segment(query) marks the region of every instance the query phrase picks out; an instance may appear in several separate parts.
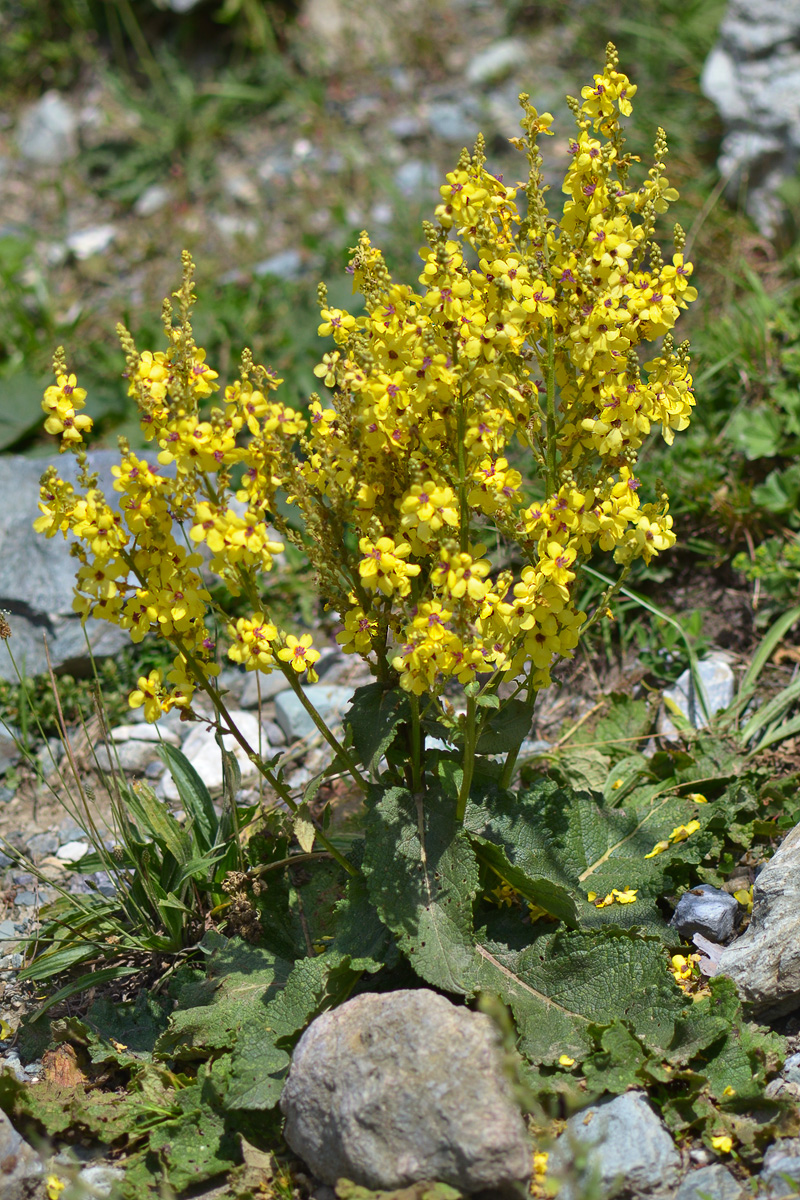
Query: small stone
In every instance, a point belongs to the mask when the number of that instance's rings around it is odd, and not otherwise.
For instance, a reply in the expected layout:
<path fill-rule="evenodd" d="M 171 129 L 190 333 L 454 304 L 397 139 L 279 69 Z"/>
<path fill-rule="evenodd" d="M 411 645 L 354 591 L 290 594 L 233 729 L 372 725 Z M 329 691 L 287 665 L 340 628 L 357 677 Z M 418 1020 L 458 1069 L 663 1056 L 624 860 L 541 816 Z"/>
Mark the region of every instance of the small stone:
<path fill-rule="evenodd" d="M 469 1192 L 488 1190 L 493 1197 L 519 1196 L 519 1185 L 528 1183 L 532 1156 L 524 1123 L 509 1087 L 494 1026 L 486 1016 L 456 1005 L 425 988 L 359 996 L 315 1019 L 297 1044 L 280 1103 L 286 1118 L 285 1139 L 322 1183 L 333 1184 L 342 1177 L 369 1188 L 398 1188 L 432 1178 Z"/>
<path fill-rule="evenodd" d="M 770 1019 L 790 1013 L 800 1005 L 800 824 L 786 836 L 773 857 L 758 874 L 753 885 L 753 908 L 750 923 L 744 934 L 726 947 L 719 958 L 718 971 L 731 977 L 736 983 L 741 999 L 752 1006 L 755 1012 Z"/>
<path fill-rule="evenodd" d="M 668 1132 L 650 1106 L 643 1092 L 628 1092 L 600 1105 L 588 1108 L 570 1118 L 548 1161 L 548 1175 L 557 1179 L 564 1173 L 558 1200 L 578 1200 L 590 1178 L 597 1181 L 597 1193 L 607 1200 L 622 1193 L 644 1196 L 675 1184 L 680 1166 L 680 1157 Z"/>
<path fill-rule="evenodd" d="M 145 777 L 149 780 L 158 780 L 163 776 L 166 770 L 165 764 L 159 760 L 155 760 L 147 764 L 144 770 Z"/>
<path fill-rule="evenodd" d="M 0 941 L 18 941 L 18 935 L 15 923 L 9 919 L 0 920 Z"/>
<path fill-rule="evenodd" d="M 125 1171 L 121 1168 L 98 1164 L 86 1167 L 79 1172 L 77 1179 L 85 1190 L 86 1200 L 90 1197 L 106 1197 L 111 1195 L 114 1185 L 119 1183 L 125 1178 Z"/>
<path fill-rule="evenodd" d="M 726 1167 L 717 1163 L 692 1172 L 684 1178 L 673 1200 L 744 1200 L 746 1193 L 740 1184 Z"/>
<path fill-rule="evenodd" d="M 290 248 L 279 252 L 255 264 L 252 269 L 253 275 L 258 278 L 269 276 L 290 281 L 296 280 L 302 275 L 303 261 L 302 256 L 298 250 Z"/>
<path fill-rule="evenodd" d="M 48 831 L 35 834 L 28 840 L 26 849 L 29 857 L 37 861 L 54 853 L 58 848 L 60 844 L 60 840 L 57 834 L 53 831 Z"/>
<path fill-rule="evenodd" d="M 132 740 L 136 741 L 158 743 L 162 741 L 174 746 L 180 746 L 181 740 L 179 733 L 175 730 L 169 729 L 160 722 L 156 724 L 127 724 L 119 726 L 111 731 L 111 739 L 115 742 L 124 742 Z"/>
<path fill-rule="evenodd" d="M 240 704 L 243 709 L 257 708 L 259 701 L 259 690 L 262 705 L 280 693 L 290 689 L 290 685 L 280 671 L 275 671 L 267 675 L 254 671 L 248 673 L 242 691 Z"/>
<path fill-rule="evenodd" d="M 734 674 L 724 656 L 712 654 L 698 663 L 698 674 L 705 693 L 706 705 L 711 716 L 729 706 L 733 701 L 735 686 Z M 691 673 L 687 668 L 678 679 L 673 687 L 663 691 L 664 698 L 673 701 L 684 717 L 696 728 L 706 728 L 708 721 L 693 687 Z M 658 724 L 658 732 L 664 737 L 675 737 L 677 732 L 667 714 L 662 712 Z"/>
<path fill-rule="evenodd" d="M 21 761 L 22 755 L 20 748 L 22 735 L 16 727 L 9 724 L 0 727 L 0 774 L 4 773 L 8 768 L 17 764 Z"/>
<path fill-rule="evenodd" d="M 270 746 L 279 747 L 286 744 L 286 738 L 284 732 L 276 722 L 271 720 L 263 720 L 262 727 Z"/>
<path fill-rule="evenodd" d="M 279 693 L 275 698 L 275 710 L 277 722 L 283 730 L 289 742 L 314 735 L 318 728 L 293 691 Z M 343 713 L 349 706 L 353 694 L 351 688 L 325 684 L 305 685 L 302 690 L 328 727 L 339 722 Z"/>
<path fill-rule="evenodd" d="M 800 1138 L 786 1138 L 774 1143 L 766 1152 L 759 1179 L 763 1187 L 767 1189 L 767 1197 L 771 1200 L 786 1200 L 792 1195 L 791 1184 L 787 1184 L 787 1179 L 796 1185 L 800 1184 Z"/>
<path fill-rule="evenodd" d="M 214 730 L 203 724 L 196 724 L 182 746 L 182 751 L 210 791 L 219 791 L 223 784 L 222 757 Z M 250 746 L 257 750 L 259 745 L 259 725 L 255 714 L 234 709 L 230 711 L 231 719 Z M 224 734 L 223 747 L 233 753 L 239 766 L 243 782 L 258 775 L 257 768 L 231 734 Z M 159 790 L 164 799 L 173 800 L 179 799 L 179 792 L 171 775 L 166 774 L 159 784 Z M 262 754 L 269 755 L 269 747 L 262 734 L 261 743 Z"/>
<path fill-rule="evenodd" d="M 732 895 L 706 884 L 702 884 L 684 893 L 679 900 L 669 924 L 688 940 L 697 932 L 718 943 L 728 942 L 734 934 L 739 921 L 739 904 Z"/>
<path fill-rule="evenodd" d="M 78 119 L 70 104 L 55 90 L 47 92 L 23 113 L 17 129 L 17 143 L 22 157 L 37 163 L 58 166 L 75 157 L 78 151 L 77 138 Z"/>
<path fill-rule="evenodd" d="M 795 1053 L 786 1059 L 781 1073 L 783 1077 L 787 1082 L 800 1083 L 800 1053 Z"/>
<path fill-rule="evenodd" d="M 394 179 L 395 185 L 403 196 L 410 198 L 435 193 L 439 180 L 439 172 L 433 163 L 415 159 L 409 159 L 400 165 L 395 172 Z"/>
<path fill-rule="evenodd" d="M 81 841 L 70 841 L 60 847 L 56 852 L 56 857 L 60 860 L 64 862 L 74 863 L 80 861 L 85 855 L 89 853 L 91 848 L 89 843 Z"/>
<path fill-rule="evenodd" d="M 99 770 L 105 772 L 114 772 L 118 770 L 134 773 L 143 773 L 149 763 L 155 759 L 157 753 L 155 745 L 151 742 L 141 741 L 130 741 L 117 744 L 113 751 L 104 745 L 96 747 L 95 752 L 96 763 Z"/>
<path fill-rule="evenodd" d="M 444 141 L 463 146 L 473 144 L 478 131 L 478 125 L 463 109 L 457 102 L 442 101 L 430 105 L 427 114 L 427 123 L 432 133 Z"/>
<path fill-rule="evenodd" d="M 115 226 L 107 224 L 77 231 L 66 238 L 66 246 L 80 262 L 97 254 L 101 254 L 109 248 L 116 236 L 117 232 Z"/>
<path fill-rule="evenodd" d="M 528 45 L 523 39 L 507 38 L 495 42 L 472 58 L 466 69 L 466 81 L 472 85 L 487 85 L 499 83 L 514 72 L 527 64 L 529 56 Z"/>
<path fill-rule="evenodd" d="M 169 189 L 165 186 L 160 184 L 153 184 L 146 188 L 140 195 L 136 201 L 133 210 L 136 216 L 144 218 L 150 217 L 162 209 L 169 203 L 171 196 Z"/>

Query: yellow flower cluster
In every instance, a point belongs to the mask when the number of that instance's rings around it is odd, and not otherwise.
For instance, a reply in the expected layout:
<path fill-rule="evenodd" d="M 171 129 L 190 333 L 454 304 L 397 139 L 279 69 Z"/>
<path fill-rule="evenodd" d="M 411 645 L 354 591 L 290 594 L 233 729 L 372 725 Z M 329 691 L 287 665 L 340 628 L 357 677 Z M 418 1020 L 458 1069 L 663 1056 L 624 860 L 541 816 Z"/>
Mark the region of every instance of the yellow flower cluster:
<path fill-rule="evenodd" d="M 693 834 L 700 829 L 700 822 L 696 820 L 691 820 L 685 825 L 681 825 L 674 828 L 669 835 L 667 839 L 657 842 L 652 851 L 644 856 L 647 859 L 652 858 L 662 853 L 668 849 L 670 845 L 674 845 L 686 840 Z"/>
<path fill-rule="evenodd" d="M 593 892 L 587 893 L 587 900 L 597 908 L 602 908 L 607 907 L 615 903 L 624 904 L 632 903 L 636 901 L 638 894 L 638 889 L 619 889 L 613 888 L 605 897 L 598 899 L 597 894 Z"/>
<path fill-rule="evenodd" d="M 361 316 L 331 306 L 321 286 L 319 336 L 333 339 L 315 373 L 333 393 L 327 403 L 313 395 L 306 417 L 272 396 L 280 381 L 245 354 L 239 376 L 212 405 L 218 377 L 191 335 L 192 266 L 186 255 L 177 322 L 165 306 L 166 351 L 138 351 L 123 329 L 130 393 L 139 407 L 144 437 L 158 448 L 155 468 L 124 445 L 115 482 L 120 507 L 108 503 L 84 468 L 80 495 L 52 471 L 43 479 L 41 532 L 74 534 L 79 545 L 78 611 L 118 622 L 137 639 L 154 629 L 173 642 L 178 654 L 167 680 L 144 679 L 132 698 L 151 720 L 173 705 L 189 707 L 196 671 L 215 671 L 210 574 L 250 602 L 251 616 L 226 622 L 232 659 L 249 669 L 280 670 L 311 679 L 317 654 L 307 639 L 281 633 L 262 606 L 259 580 L 288 539 L 306 550 L 327 603 L 342 616 L 341 648 L 368 659 L 380 679 L 417 695 L 440 695 L 446 686 L 526 676 L 529 697 L 549 684 L 552 662 L 573 652 L 586 616 L 575 603 L 580 566 L 598 548 L 626 567 L 637 557 L 647 561 L 675 543 L 666 497 L 642 504 L 634 471 L 637 452 L 654 425 L 668 442 L 687 425 L 693 401 L 686 347 L 676 347 L 670 330 L 695 293 L 679 226 L 669 265 L 652 237 L 656 218 L 676 196 L 664 173 L 665 138 L 659 130 L 654 166 L 634 185 L 618 118 L 630 114 L 635 88 L 619 70 L 612 46 L 605 68 L 572 104 L 576 123 L 560 216 L 546 210 L 538 142 L 553 122 L 521 96 L 523 136 L 513 142 L 529 161 L 528 182 L 512 188 L 486 170 L 482 139 L 448 176 L 422 251 L 418 289 L 393 280 L 379 251 L 363 233 L 350 266 L 363 301 Z M 76 414 L 85 396 L 61 358 L 45 401 L 48 428 L 74 449 L 92 424 Z M 278 493 L 299 510 L 306 533 L 287 523 Z M 516 548 L 501 560 L 487 550 L 500 536 Z M 638 348 L 658 339 L 661 350 L 645 364 Z M 526 216 L 516 201 L 524 190 Z"/>

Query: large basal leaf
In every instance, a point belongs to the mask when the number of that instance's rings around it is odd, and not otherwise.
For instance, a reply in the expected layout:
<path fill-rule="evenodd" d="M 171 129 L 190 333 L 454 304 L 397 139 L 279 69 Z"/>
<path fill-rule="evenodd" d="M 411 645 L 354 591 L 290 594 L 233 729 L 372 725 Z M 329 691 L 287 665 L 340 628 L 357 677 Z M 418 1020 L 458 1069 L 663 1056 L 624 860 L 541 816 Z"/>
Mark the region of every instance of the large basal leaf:
<path fill-rule="evenodd" d="M 488 719 L 481 732 L 476 750 L 477 754 L 502 754 L 515 750 L 529 733 L 531 729 L 533 710 L 531 705 L 517 699 L 508 701 L 502 708 Z"/>
<path fill-rule="evenodd" d="M 237 1041 L 230 1067 L 230 1079 L 224 1099 L 226 1108 L 261 1111 L 272 1109 L 278 1102 L 290 1064 L 290 1051 L 300 1032 L 319 1013 L 344 1001 L 364 970 L 377 969 L 379 964 L 363 958 L 354 968 L 349 959 L 330 952 L 316 957 L 303 959 L 296 963 L 283 988 L 265 1009 L 263 1020 Z"/>
<path fill-rule="evenodd" d="M 177 1008 L 171 1016 L 168 1028 L 156 1041 L 155 1052 L 159 1058 L 178 1059 L 207 1058 L 211 1051 L 230 1049 L 242 1034 L 252 1028 L 263 1028 L 268 1003 L 284 984 L 291 969 L 291 964 L 278 958 L 265 948 L 252 946 L 238 939 L 229 940 L 216 933 L 208 933 L 202 943 L 211 952 L 206 969 L 206 978 L 183 986 L 177 998 Z"/>
<path fill-rule="evenodd" d="M 472 935 L 472 903 L 478 891 L 478 870 L 475 856 L 466 834 L 455 821 L 455 807 L 451 799 L 435 788 L 416 798 L 405 789 L 391 788 L 369 809 L 366 825 L 364 872 L 367 878 L 370 897 L 385 925 L 396 935 L 399 946 L 421 978 L 432 985 L 454 993 L 469 994 L 474 990 L 474 947 Z"/>
<path fill-rule="evenodd" d="M 668 974 L 664 948 L 656 938 L 645 938 L 616 930 L 592 934 L 564 930 L 540 937 L 523 951 L 512 951 L 500 944 L 477 940 L 477 987 L 500 996 L 513 1010 L 520 1036 L 520 1050 L 533 1063 L 555 1063 L 563 1053 L 580 1059 L 593 1049 L 592 1025 L 607 1024 L 616 1017 L 626 1022 L 647 1047 L 667 1048 L 674 1035 L 675 1024 L 688 1002 Z"/>

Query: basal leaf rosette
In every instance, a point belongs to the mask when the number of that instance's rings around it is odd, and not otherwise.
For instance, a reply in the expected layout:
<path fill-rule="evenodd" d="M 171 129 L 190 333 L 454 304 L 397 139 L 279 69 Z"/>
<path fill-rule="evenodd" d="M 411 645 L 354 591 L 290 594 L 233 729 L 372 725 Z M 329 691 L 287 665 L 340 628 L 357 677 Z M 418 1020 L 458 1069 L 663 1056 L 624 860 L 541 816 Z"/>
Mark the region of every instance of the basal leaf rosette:
<path fill-rule="evenodd" d="M 316 371 L 330 398 L 312 396 L 306 416 L 277 399 L 278 380 L 245 352 L 239 377 L 223 390 L 192 333 L 192 263 L 184 256 L 184 285 L 164 310 L 166 350 L 139 352 L 125 329 L 121 333 L 131 396 L 139 407 L 144 437 L 158 449 L 155 464 L 123 442 L 114 484 L 120 505 L 111 505 L 89 473 L 81 441 L 91 424 L 77 413 L 83 398 L 60 352 L 46 403 L 49 427 L 81 459 L 80 492 L 51 470 L 43 477 L 40 532 L 74 534 L 78 564 L 76 609 L 128 628 L 134 641 L 155 630 L 177 649 L 171 672 L 143 680 L 132 698 L 152 720 L 173 706 L 189 709 L 194 688 L 215 673 L 215 627 L 227 629 L 230 657 L 250 670 L 282 670 L 293 683 L 314 677 L 315 651 L 308 636 L 292 637 L 273 622 L 262 598 L 263 578 L 288 540 L 304 550 L 315 570 L 320 596 L 341 615 L 342 650 L 364 657 L 385 687 L 397 684 L 413 697 L 438 697 L 451 682 L 487 693 L 502 679 L 523 679 L 528 701 L 549 684 L 552 663 L 573 652 L 587 618 L 575 601 L 581 564 L 599 548 L 626 570 L 637 557 L 649 561 L 676 541 L 665 495 L 644 503 L 635 473 L 638 450 L 654 426 L 668 443 L 687 425 L 694 401 L 686 345 L 675 345 L 671 329 L 695 293 L 680 226 L 669 262 L 654 240 L 656 218 L 677 197 L 665 174 L 666 141 L 659 129 L 653 165 L 643 179 L 625 149 L 620 123 L 636 93 L 609 47 L 605 70 L 570 103 L 576 123 L 559 215 L 547 211 L 539 142 L 553 122 L 522 97 L 522 136 L 512 140 L 528 161 L 527 181 L 511 187 L 486 169 L 482 138 L 447 177 L 433 223 L 427 223 L 417 285 L 394 281 L 379 250 L 362 233 L 350 266 L 363 303 L 354 314 L 331 306 L 321 284 L 319 335 L 332 341 Z M 211 598 L 209 575 L 249 602 L 251 615 L 231 621 Z M 298 512 L 290 523 L 278 495 Z"/>

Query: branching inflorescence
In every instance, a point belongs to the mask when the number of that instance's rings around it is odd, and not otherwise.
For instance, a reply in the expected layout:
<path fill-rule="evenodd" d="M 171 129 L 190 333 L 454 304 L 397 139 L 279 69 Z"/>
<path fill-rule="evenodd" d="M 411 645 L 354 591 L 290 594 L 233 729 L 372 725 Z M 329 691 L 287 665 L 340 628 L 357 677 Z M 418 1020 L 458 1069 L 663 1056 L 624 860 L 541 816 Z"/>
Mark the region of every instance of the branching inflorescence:
<path fill-rule="evenodd" d="M 156 467 L 121 442 L 115 481 L 120 509 L 110 504 L 88 472 L 82 442 L 92 423 L 80 413 L 85 397 L 58 351 L 55 384 L 45 392 L 46 427 L 82 461 L 81 492 L 50 470 L 43 476 L 39 532 L 74 534 L 78 559 L 76 610 L 120 624 L 136 641 L 155 630 L 176 648 L 173 669 L 141 679 L 131 699 L 151 722 L 174 706 L 189 711 L 194 691 L 218 671 L 214 629 L 222 616 L 232 659 L 250 670 L 282 670 L 294 685 L 316 679 L 311 638 L 286 635 L 269 616 L 258 582 L 287 540 L 303 548 L 315 568 L 320 594 L 342 617 L 341 648 L 368 660 L 379 680 L 417 697 L 438 697 L 454 679 L 474 698 L 523 675 L 527 700 L 549 685 L 551 664 L 574 650 L 587 619 L 575 603 L 580 566 L 597 548 L 611 553 L 624 570 L 638 557 L 648 561 L 676 541 L 665 495 L 643 504 L 634 471 L 643 439 L 658 425 L 667 443 L 688 423 L 693 402 L 686 345 L 675 346 L 671 331 L 681 311 L 696 295 L 679 225 L 668 265 L 654 239 L 655 220 L 677 196 L 665 175 L 666 137 L 658 130 L 654 163 L 643 182 L 631 182 L 636 160 L 625 152 L 619 116 L 629 116 L 635 91 L 609 46 L 605 71 L 569 103 L 576 120 L 560 218 L 547 213 L 539 140 L 553 122 L 521 96 L 523 135 L 513 141 L 529 163 L 528 182 L 511 188 L 486 170 L 482 139 L 446 178 L 434 223 L 426 224 L 419 290 L 393 280 L 379 250 L 362 233 L 350 267 L 364 303 L 362 316 L 330 307 L 322 285 L 320 335 L 333 341 L 315 372 L 333 394 L 327 403 L 313 395 L 307 417 L 277 399 L 279 380 L 244 353 L 239 377 L 209 406 L 220 384 L 192 336 L 193 264 L 185 253 L 183 286 L 164 307 L 166 350 L 138 352 L 128 331 L 120 329 L 131 395 L 139 407 L 144 436 L 159 447 Z M 209 571 L 250 604 L 250 615 L 232 621 L 216 610 L 203 575 Z M 491 565 L 486 546 L 499 535 L 516 547 L 516 571 Z M 513 465 L 515 441 L 523 446 L 539 479 L 535 494 Z M 289 523 L 275 498 L 280 491 L 302 520 Z M 647 342 L 661 343 L 649 362 L 639 352 Z"/>

